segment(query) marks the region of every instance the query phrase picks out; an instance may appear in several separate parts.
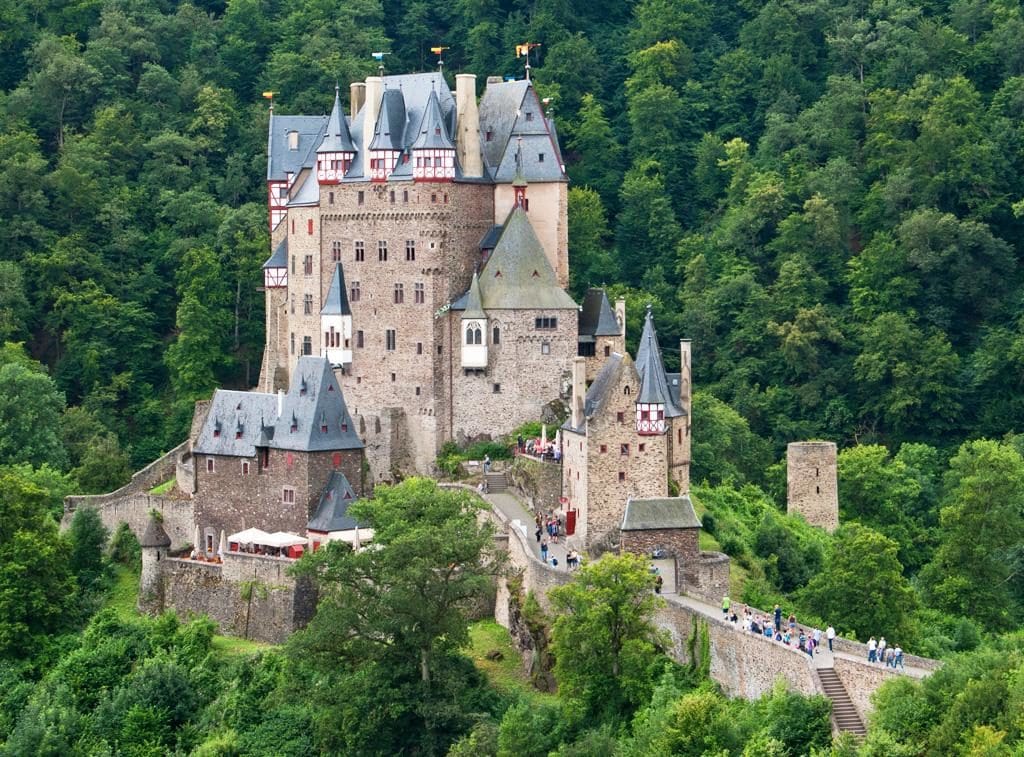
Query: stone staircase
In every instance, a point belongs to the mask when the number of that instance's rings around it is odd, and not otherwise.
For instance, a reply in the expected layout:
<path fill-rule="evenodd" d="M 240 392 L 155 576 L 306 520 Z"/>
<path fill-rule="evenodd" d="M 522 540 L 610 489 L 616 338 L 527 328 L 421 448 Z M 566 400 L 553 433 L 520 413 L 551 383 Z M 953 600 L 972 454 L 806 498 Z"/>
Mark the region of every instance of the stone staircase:
<path fill-rule="evenodd" d="M 505 492 L 508 488 L 508 482 L 505 472 L 491 472 L 484 475 L 487 486 L 487 491 L 490 493 Z"/>
<path fill-rule="evenodd" d="M 832 668 L 817 668 L 816 673 L 825 693 L 833 702 L 833 721 L 837 730 L 841 732 L 848 732 L 859 738 L 863 738 L 866 734 L 866 729 L 850 698 L 840 679 Z"/>

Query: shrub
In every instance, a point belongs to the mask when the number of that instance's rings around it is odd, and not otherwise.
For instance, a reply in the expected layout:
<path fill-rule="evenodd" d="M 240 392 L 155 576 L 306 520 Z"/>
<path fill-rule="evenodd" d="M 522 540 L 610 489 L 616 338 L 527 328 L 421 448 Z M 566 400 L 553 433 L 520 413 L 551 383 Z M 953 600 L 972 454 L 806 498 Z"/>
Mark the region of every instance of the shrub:
<path fill-rule="evenodd" d="M 135 570 L 139 570 L 141 563 L 141 548 L 138 540 L 126 522 L 120 522 L 111 538 L 108 554 L 111 561 L 126 566 Z"/>

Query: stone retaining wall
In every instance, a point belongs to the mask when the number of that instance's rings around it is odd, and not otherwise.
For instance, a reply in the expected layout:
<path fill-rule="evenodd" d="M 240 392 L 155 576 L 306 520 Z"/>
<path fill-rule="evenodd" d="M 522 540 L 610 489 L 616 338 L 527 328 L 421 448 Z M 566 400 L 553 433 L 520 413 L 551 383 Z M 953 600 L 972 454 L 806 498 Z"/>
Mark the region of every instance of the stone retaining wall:
<path fill-rule="evenodd" d="M 263 556 L 226 556 L 224 565 L 169 558 L 160 562 L 160 609 L 173 609 L 183 618 L 206 614 L 217 623 L 220 633 L 276 644 L 283 643 L 293 631 L 306 625 L 315 611 L 316 591 L 308 581 L 295 579 L 287 575 L 287 569 L 294 562 Z M 251 602 L 242 597 L 249 581 L 255 581 L 251 591 Z"/>
<path fill-rule="evenodd" d="M 94 497 L 68 497 L 65 502 L 65 511 L 61 524 L 62 531 L 69 527 L 75 511 L 80 507 L 89 507 L 96 510 L 106 528 L 112 533 L 121 522 L 126 522 L 137 538 L 141 539 L 149 520 L 149 512 L 154 509 L 163 515 L 163 527 L 172 541 L 172 552 L 191 544 L 194 534 L 193 500 L 137 493 L 120 496 L 102 495 Z"/>
<path fill-rule="evenodd" d="M 507 470 L 509 483 L 519 490 L 524 498 L 531 502 L 536 511 L 554 511 L 560 509 L 559 499 L 561 495 L 562 477 L 562 467 L 560 463 L 544 461 L 525 455 L 517 455 Z"/>
<path fill-rule="evenodd" d="M 861 658 L 867 663 L 868 652 L 867 645 L 854 640 L 837 637 L 834 641 L 834 650 L 844 652 Z M 904 665 L 932 671 L 942 666 L 941 661 L 909 654 L 904 650 Z"/>
<path fill-rule="evenodd" d="M 850 660 L 835 655 L 834 660 L 834 670 L 845 688 L 849 697 L 863 722 L 867 725 L 868 715 L 873 711 L 871 696 L 883 682 L 902 674 L 882 665 Z"/>

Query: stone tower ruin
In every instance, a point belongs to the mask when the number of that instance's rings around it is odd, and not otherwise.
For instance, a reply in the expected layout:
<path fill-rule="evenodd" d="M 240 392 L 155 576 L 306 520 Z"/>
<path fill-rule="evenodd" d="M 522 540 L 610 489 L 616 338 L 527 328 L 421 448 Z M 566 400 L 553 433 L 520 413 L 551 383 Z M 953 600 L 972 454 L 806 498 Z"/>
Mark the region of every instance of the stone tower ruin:
<path fill-rule="evenodd" d="M 838 527 L 837 448 L 835 442 L 809 441 L 790 443 L 787 448 L 787 513 L 801 515 L 812 525 L 820 527 L 831 533 Z"/>

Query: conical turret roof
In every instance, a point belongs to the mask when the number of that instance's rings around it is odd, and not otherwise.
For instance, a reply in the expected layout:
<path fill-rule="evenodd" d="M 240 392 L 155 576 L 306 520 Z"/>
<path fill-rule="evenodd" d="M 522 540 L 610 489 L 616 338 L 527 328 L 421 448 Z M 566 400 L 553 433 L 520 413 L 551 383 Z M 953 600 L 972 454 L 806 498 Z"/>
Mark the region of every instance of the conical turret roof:
<path fill-rule="evenodd" d="M 151 516 L 147 525 L 146 529 L 140 542 L 140 547 L 170 547 L 172 541 L 157 518 Z"/>
<path fill-rule="evenodd" d="M 410 148 L 415 149 L 456 149 L 448 135 L 442 114 L 439 100 L 436 91 L 432 90 L 429 94 L 416 138 Z"/>
<path fill-rule="evenodd" d="M 474 272 L 466 303 L 465 309 L 462 316 L 463 319 L 482 319 L 486 318 L 482 305 L 479 280 L 477 273 Z"/>
<path fill-rule="evenodd" d="M 348 300 L 342 265 L 339 261 L 334 271 L 321 313 L 321 315 L 341 315 L 345 316 L 352 315 Z"/>
<path fill-rule="evenodd" d="M 339 90 L 336 86 L 334 105 L 327 124 L 325 136 L 317 152 L 321 153 L 328 152 L 357 152 L 354 144 L 341 106 Z"/>
<path fill-rule="evenodd" d="M 648 306 L 643 330 L 637 352 L 636 366 L 641 380 L 641 386 L 637 401 L 639 403 L 661 404 L 665 406 L 665 417 L 676 417 L 684 414 L 678 406 L 669 387 L 653 322 L 650 306 Z"/>

